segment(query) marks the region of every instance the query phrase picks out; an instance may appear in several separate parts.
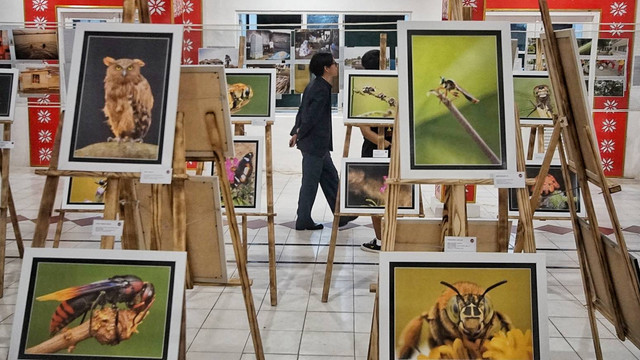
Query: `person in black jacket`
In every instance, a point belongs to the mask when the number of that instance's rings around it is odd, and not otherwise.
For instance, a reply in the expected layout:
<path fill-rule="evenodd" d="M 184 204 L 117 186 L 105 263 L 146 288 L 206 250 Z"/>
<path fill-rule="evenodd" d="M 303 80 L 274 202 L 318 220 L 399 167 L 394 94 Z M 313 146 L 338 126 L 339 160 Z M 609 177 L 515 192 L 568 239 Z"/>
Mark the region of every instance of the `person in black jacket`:
<path fill-rule="evenodd" d="M 294 126 L 290 133 L 291 137 L 289 144 L 290 148 L 296 145 L 302 153 L 302 180 L 298 202 L 296 230 L 318 230 L 323 228 L 322 224 L 315 223 L 311 217 L 311 211 L 319 184 L 332 212 L 334 212 L 338 186 L 338 174 L 330 155 L 332 149 L 331 94 L 331 82 L 338 73 L 337 64 L 330 53 L 318 53 L 313 56 L 309 66 L 310 70 L 316 77 L 305 88 Z M 339 226 L 343 226 L 357 217 L 341 217 Z"/>

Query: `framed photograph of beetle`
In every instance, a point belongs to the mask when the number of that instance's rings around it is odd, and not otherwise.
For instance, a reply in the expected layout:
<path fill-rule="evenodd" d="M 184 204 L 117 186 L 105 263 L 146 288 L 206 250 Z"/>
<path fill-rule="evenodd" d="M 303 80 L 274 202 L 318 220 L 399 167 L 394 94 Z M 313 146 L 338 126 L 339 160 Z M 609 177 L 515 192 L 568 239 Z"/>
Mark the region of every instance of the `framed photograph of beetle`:
<path fill-rule="evenodd" d="M 356 70 L 354 71 L 345 71 L 345 78 L 347 82 L 347 95 L 346 104 L 344 112 L 344 124 L 353 123 L 393 124 L 397 112 L 398 92 L 398 85 L 397 72 L 393 71 L 367 70 Z"/>
<path fill-rule="evenodd" d="M 518 110 L 518 116 L 522 124 L 528 123 L 535 124 L 553 123 L 553 114 L 557 112 L 552 90 L 550 78 L 546 72 L 513 72 L 514 94 L 514 100 Z"/>
<path fill-rule="evenodd" d="M 399 113 L 399 127 L 401 159 L 401 177 L 407 179 L 489 179 L 494 174 L 515 171 L 515 116 L 514 111 L 510 29 L 507 23 L 489 22 L 464 23 L 460 22 L 399 22 L 398 58 L 407 60 L 399 63 L 399 90 L 400 108 L 405 109 Z"/>
<path fill-rule="evenodd" d="M 77 23 L 73 46 L 73 54 L 64 124 L 61 139 L 59 165 L 60 170 L 139 172 L 143 170 L 162 170 L 170 168 L 173 154 L 173 142 L 178 94 L 179 81 L 183 27 L 176 25 L 120 24 L 116 27 L 103 23 Z"/>
<path fill-rule="evenodd" d="M 61 205 L 60 209 L 67 209 L 74 210 L 78 209 L 102 211 L 104 208 L 104 197 L 107 185 L 107 177 L 64 177 L 63 184 L 63 192 Z"/>
<path fill-rule="evenodd" d="M 342 162 L 342 170 L 340 179 L 340 211 L 344 213 L 379 214 L 383 214 L 385 210 L 386 192 L 387 187 L 385 183 L 389 170 L 389 158 L 345 158 Z M 398 214 L 419 214 L 419 187 L 415 185 L 403 185 L 400 190 L 398 200 Z"/>
<path fill-rule="evenodd" d="M 534 210 L 534 217 L 564 217 L 568 218 L 571 216 L 569 208 L 570 195 L 574 199 L 578 215 L 584 217 L 585 211 L 584 204 L 576 175 L 570 171 L 571 180 L 570 178 L 571 189 L 567 190 L 559 161 L 553 161 L 546 176 L 542 187 L 538 205 Z M 510 189 L 509 192 L 508 202 L 509 216 L 517 216 L 519 209 L 517 199 L 517 193 L 514 189 Z M 537 178 L 541 168 L 541 162 L 537 164 L 526 164 L 526 178 Z M 534 185 L 528 186 L 530 197 L 532 194 Z"/>
<path fill-rule="evenodd" d="M 275 120 L 275 103 L 276 73 L 276 69 L 229 69 L 225 71 L 227 82 L 227 95 L 232 121 L 237 120 L 255 120 L 260 119 Z"/>
<path fill-rule="evenodd" d="M 0 120 L 14 120 L 15 106 L 18 88 L 19 77 L 19 73 L 17 69 L 0 69 Z"/>
<path fill-rule="evenodd" d="M 183 300 L 186 259 L 186 252 L 101 250 L 99 254 L 90 249 L 42 249 L 26 249 L 24 257 L 13 325 L 9 355 L 8 359 L 133 359 L 177 359 Z"/>
<path fill-rule="evenodd" d="M 549 353 L 546 299 L 546 277 L 545 258 L 542 254 L 471 253 L 389 252 L 382 252 L 380 256 L 380 303 L 379 312 L 381 358 L 392 359 L 441 358 L 472 359 L 512 358 L 538 360 L 549 359 Z"/>

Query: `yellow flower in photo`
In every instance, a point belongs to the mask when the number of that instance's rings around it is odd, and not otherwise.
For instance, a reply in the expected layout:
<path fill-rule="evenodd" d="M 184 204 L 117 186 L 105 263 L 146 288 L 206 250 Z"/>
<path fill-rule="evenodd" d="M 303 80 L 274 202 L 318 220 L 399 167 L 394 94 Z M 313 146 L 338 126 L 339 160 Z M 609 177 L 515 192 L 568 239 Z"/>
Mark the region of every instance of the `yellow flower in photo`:
<path fill-rule="evenodd" d="M 472 358 L 460 339 L 458 338 L 454 340 L 453 345 L 442 345 L 435 348 L 431 350 L 429 354 L 428 359 L 470 359 Z"/>
<path fill-rule="evenodd" d="M 487 350 L 483 354 L 483 359 L 500 360 L 529 360 L 533 359 L 533 352 L 532 335 L 530 330 L 526 330 L 525 334 L 519 329 L 512 329 L 505 334 L 504 332 L 499 332 L 490 340 L 484 343 Z"/>

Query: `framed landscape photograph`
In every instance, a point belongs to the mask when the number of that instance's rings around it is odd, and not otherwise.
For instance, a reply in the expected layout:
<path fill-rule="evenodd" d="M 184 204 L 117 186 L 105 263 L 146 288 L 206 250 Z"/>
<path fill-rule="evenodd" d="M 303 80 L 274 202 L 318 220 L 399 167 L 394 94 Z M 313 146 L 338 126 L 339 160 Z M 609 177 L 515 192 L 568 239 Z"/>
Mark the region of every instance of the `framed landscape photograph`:
<path fill-rule="evenodd" d="M 15 107 L 18 85 L 18 69 L 0 69 L 0 120 L 14 120 Z"/>
<path fill-rule="evenodd" d="M 387 359 L 445 359 L 521 359 L 540 360 L 549 359 L 548 324 L 546 304 L 546 271 L 544 254 L 470 253 L 412 252 L 382 252 L 380 256 L 379 279 L 380 302 L 379 313 L 380 339 L 380 357 Z M 465 316 L 472 312 L 477 316 Z"/>
<path fill-rule="evenodd" d="M 201 65 L 222 65 L 226 68 L 238 68 L 239 49 L 232 47 L 209 47 L 198 49 L 198 63 Z"/>
<path fill-rule="evenodd" d="M 344 120 L 345 124 L 352 123 L 393 124 L 396 115 L 398 102 L 398 83 L 397 72 L 393 71 L 369 70 L 356 70 L 354 71 L 345 71 L 346 86 L 346 104 L 344 112 Z"/>
<path fill-rule="evenodd" d="M 167 169 L 172 166 L 173 142 L 178 93 L 182 36 L 182 27 L 177 25 L 120 24 L 116 27 L 108 24 L 78 23 L 76 29 L 65 116 L 61 140 L 59 166 L 61 170 L 138 172 L 145 169 L 152 170 Z"/>
<path fill-rule="evenodd" d="M 537 124 L 546 123 L 553 124 L 553 114 L 557 112 L 550 79 L 547 73 L 541 72 L 513 72 L 514 94 L 514 100 L 518 110 L 518 116 L 521 123 L 533 123 Z"/>
<path fill-rule="evenodd" d="M 104 197 L 107 185 L 107 177 L 64 177 L 63 184 L 63 192 L 61 205 L 61 209 L 70 209 L 74 210 L 78 209 L 95 210 L 100 211 L 104 209 Z"/>
<path fill-rule="evenodd" d="M 310 59 L 315 54 L 319 52 L 327 52 L 332 54 L 335 59 L 340 59 L 339 42 L 339 29 L 300 29 L 294 31 L 295 43 L 295 59 Z"/>
<path fill-rule="evenodd" d="M 16 66 L 19 72 L 18 93 L 22 96 L 27 96 L 29 97 L 47 94 L 58 94 L 60 91 L 60 70 L 59 65 L 56 64 L 52 65 L 42 61 L 40 62 L 25 62 L 17 63 Z"/>
<path fill-rule="evenodd" d="M 291 31 L 255 30 L 247 30 L 246 39 L 246 60 L 276 60 L 278 61 L 287 60 L 291 58 L 290 54 L 291 50 Z"/>
<path fill-rule="evenodd" d="M 385 209 L 387 185 L 385 183 L 389 170 L 389 158 L 345 158 L 342 162 L 342 167 L 340 187 L 340 211 L 344 213 L 383 214 Z M 398 197 L 398 214 L 419 214 L 419 188 L 415 185 L 402 185 Z"/>
<path fill-rule="evenodd" d="M 227 82 L 228 94 L 227 96 L 232 120 L 249 120 L 258 119 L 275 120 L 275 103 L 276 73 L 276 69 L 231 69 L 225 71 Z"/>
<path fill-rule="evenodd" d="M 401 111 L 399 121 L 401 161 L 401 177 L 408 179 L 486 179 L 495 174 L 515 171 L 515 118 L 513 100 L 513 84 L 511 68 L 511 51 L 510 30 L 507 24 L 487 22 L 400 22 L 398 26 L 399 42 L 399 59 L 407 59 L 399 63 L 399 94 Z"/>
<path fill-rule="evenodd" d="M 90 249 L 76 249 L 30 248 L 25 251 L 13 325 L 9 355 L 9 359 L 141 359 L 177 359 L 183 300 L 186 259 L 186 252 L 100 250 Z M 77 342 L 71 353 L 64 340 L 76 335 Z M 86 313 L 86 321 L 81 320 Z"/>
<path fill-rule="evenodd" d="M 561 167 L 558 161 L 554 161 L 550 167 L 542 188 L 540 197 L 539 204 L 534 210 L 534 216 L 541 217 L 547 216 L 552 217 L 571 217 L 568 201 L 573 197 L 575 202 L 577 212 L 580 217 L 585 215 L 584 203 L 581 194 L 580 188 L 575 173 L 570 172 L 571 177 L 570 182 L 572 189 L 566 189 Z M 519 212 L 516 189 L 509 189 L 508 203 L 510 216 L 517 216 Z M 526 164 L 526 178 L 537 178 L 541 168 L 541 162 L 537 164 Z M 534 185 L 527 185 L 531 197 Z"/>
<path fill-rule="evenodd" d="M 15 56 L 16 60 L 56 60 L 59 58 L 57 38 L 57 30 L 32 28 L 34 29 L 13 29 L 12 31 L 15 50 Z"/>

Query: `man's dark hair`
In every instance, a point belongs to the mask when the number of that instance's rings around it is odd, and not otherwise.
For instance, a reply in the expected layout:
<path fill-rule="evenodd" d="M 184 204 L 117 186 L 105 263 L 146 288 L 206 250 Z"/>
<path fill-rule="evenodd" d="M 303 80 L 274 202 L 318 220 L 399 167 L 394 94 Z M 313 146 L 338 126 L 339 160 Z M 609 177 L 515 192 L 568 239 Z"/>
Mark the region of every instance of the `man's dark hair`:
<path fill-rule="evenodd" d="M 311 73 L 320 78 L 324 73 L 324 66 L 329 67 L 333 64 L 334 60 L 333 56 L 329 53 L 323 53 L 317 53 L 311 58 L 309 68 Z"/>
<path fill-rule="evenodd" d="M 378 50 L 369 50 L 362 56 L 361 61 L 363 68 L 369 70 L 379 70 L 380 68 L 379 60 L 380 58 L 380 51 Z"/>

